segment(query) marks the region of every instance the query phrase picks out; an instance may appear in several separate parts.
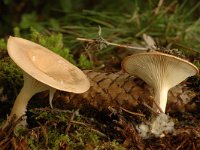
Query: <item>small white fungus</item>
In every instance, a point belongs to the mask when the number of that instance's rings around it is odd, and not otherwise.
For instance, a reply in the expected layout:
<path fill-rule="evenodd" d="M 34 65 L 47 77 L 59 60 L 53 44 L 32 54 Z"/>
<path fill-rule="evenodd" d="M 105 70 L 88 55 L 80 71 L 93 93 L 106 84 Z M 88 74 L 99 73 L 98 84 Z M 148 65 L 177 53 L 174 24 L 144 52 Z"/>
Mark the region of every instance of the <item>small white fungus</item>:
<path fill-rule="evenodd" d="M 149 138 L 149 134 L 150 130 L 148 125 L 146 125 L 143 123 L 137 126 L 136 127 L 136 128 L 138 131 L 140 135 L 143 139 L 145 139 Z"/>
<path fill-rule="evenodd" d="M 160 113 L 162 114 L 158 114 L 160 115 L 156 117 L 155 120 L 152 121 L 151 126 L 151 133 L 155 135 L 157 137 L 163 136 L 161 135 L 164 133 L 169 133 L 173 132 L 174 128 L 174 123 L 171 119 L 170 121 L 170 117 L 167 115 L 163 113 Z"/>
<path fill-rule="evenodd" d="M 174 130 L 174 123 L 170 118 L 169 116 L 163 113 L 159 114 L 156 118 L 152 119 L 152 120 L 149 125 L 147 125 L 143 123 L 137 126 L 136 128 L 143 139 L 147 139 L 153 136 L 158 137 L 164 137 L 165 135 L 165 133 L 172 133 Z"/>

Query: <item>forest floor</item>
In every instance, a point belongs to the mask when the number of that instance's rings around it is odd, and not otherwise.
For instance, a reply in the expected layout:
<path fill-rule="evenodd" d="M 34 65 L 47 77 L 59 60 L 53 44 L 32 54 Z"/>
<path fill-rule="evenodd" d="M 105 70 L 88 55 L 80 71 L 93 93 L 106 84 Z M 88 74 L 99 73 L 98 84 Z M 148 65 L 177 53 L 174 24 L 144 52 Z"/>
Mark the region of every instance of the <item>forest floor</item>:
<path fill-rule="evenodd" d="M 9 17 L 14 20 L 22 14 L 20 23 L 13 23 L 12 35 L 22 37 L 38 43 L 52 50 L 82 69 L 89 79 L 92 87 L 86 93 L 80 94 L 76 94 L 57 91 L 53 100 L 53 109 L 49 108 L 48 93 L 44 92 L 37 94 L 30 100 L 26 114 L 16 122 L 11 122 L 9 126 L 5 129 L 0 129 L 0 150 L 44 150 L 48 149 L 57 150 L 121 150 L 125 149 L 136 150 L 200 150 L 200 76 L 198 75 L 189 78 L 170 90 L 168 94 L 168 101 L 166 113 L 169 118 L 168 123 L 173 123 L 173 128 L 170 132 L 164 131 L 158 135 L 147 132 L 142 134 L 139 129 L 141 124 L 150 125 L 154 120 L 160 116 L 157 112 L 152 109 L 154 95 L 152 88 L 139 78 L 133 77 L 122 71 L 121 66 L 121 62 L 125 57 L 135 53 L 142 52 L 136 48 L 150 50 L 152 41 L 145 40 L 144 35 L 150 36 L 155 43 L 156 49 L 163 52 L 183 58 L 191 62 L 200 68 L 199 32 L 200 19 L 199 21 L 199 7 L 200 3 L 195 4 L 186 0 L 182 4 L 177 1 L 162 3 L 149 3 L 145 5 L 139 1 L 135 2 L 127 1 L 127 3 L 117 2 L 112 4 L 102 3 L 93 4 L 94 10 L 85 8 L 80 12 L 79 7 L 85 7 L 86 3 L 74 9 L 70 8 L 55 9 L 51 10 L 45 9 L 50 7 L 51 3 L 42 5 L 38 2 L 39 7 L 44 6 L 45 13 L 41 15 L 39 10 L 23 13 L 25 6 L 30 10 L 33 6 L 25 1 L 21 2 L 19 7 L 13 5 L 10 15 L 17 12 L 16 18 Z M 6 48 L 6 40 L 9 34 L 3 33 L 7 35 L 0 40 L 0 114 L 2 123 L 6 118 L 9 113 L 15 98 L 21 89 L 23 82 L 22 73 L 9 57 Z M 27 127 L 17 125 L 18 124 L 25 116 L 27 119 Z M 120 96 L 119 91 L 129 97 L 124 101 Z M 113 10 L 119 5 L 121 6 L 117 12 Z M 81 40 L 79 38 L 89 39 L 89 42 Z M 113 84 L 108 84 L 108 81 Z M 126 47 L 131 46 L 135 48 Z"/>
<path fill-rule="evenodd" d="M 0 130 L 0 145 L 1 149 L 47 149 L 47 147 L 50 149 L 84 149 L 88 150 L 93 149 L 137 149 L 141 150 L 145 149 L 156 150 L 160 149 L 179 150 L 191 149 L 196 150 L 200 148 L 200 115 L 199 111 L 200 93 L 199 95 L 200 85 L 200 80 L 199 76 L 191 77 L 174 88 L 169 92 L 167 110 L 166 112 L 169 116 L 174 125 L 173 131 L 169 132 L 163 131 L 160 135 L 155 135 L 151 133 L 145 133 L 145 136 L 137 130 L 140 124 L 150 125 L 155 118 L 159 116 L 152 108 L 152 89 L 141 80 L 130 76 L 126 73 L 121 72 L 118 68 L 121 60 L 115 61 L 111 58 L 104 64 L 109 68 L 103 68 L 106 70 L 112 70 L 112 72 L 99 70 L 98 72 L 88 70 L 84 71 L 90 80 L 91 86 L 90 90 L 86 93 L 80 94 L 67 93 L 59 91 L 56 94 L 53 101 L 53 109 L 49 108 L 48 93 L 45 92 L 38 94 L 32 98 L 28 106 L 27 117 L 28 127 L 21 127 L 12 122 L 8 128 L 4 130 Z M 111 96 L 120 90 L 131 97 L 125 101 L 119 96 L 112 99 Z M 1 110 L 1 114 L 5 114 L 12 104 L 3 101 Z M 113 81 L 109 86 L 104 85 L 107 80 Z M 126 85 L 129 85 L 130 90 L 126 91 Z M 103 88 L 105 91 L 99 93 Z M 185 99 L 187 99 L 187 103 L 184 103 Z"/>

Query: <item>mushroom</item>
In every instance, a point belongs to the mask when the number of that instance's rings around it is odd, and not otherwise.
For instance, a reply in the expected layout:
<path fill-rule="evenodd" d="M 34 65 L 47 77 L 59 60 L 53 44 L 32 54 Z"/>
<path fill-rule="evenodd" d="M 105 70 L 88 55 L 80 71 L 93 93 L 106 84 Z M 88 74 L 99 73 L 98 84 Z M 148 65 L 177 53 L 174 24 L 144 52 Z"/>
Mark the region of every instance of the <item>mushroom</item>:
<path fill-rule="evenodd" d="M 199 73 L 199 71 L 197 67 L 191 63 L 185 60 L 172 55 L 167 54 L 159 52 L 154 51 L 152 52 L 148 52 L 136 54 L 134 54 L 125 58 L 122 63 L 122 67 L 126 72 L 130 74 L 138 77 L 145 81 L 148 85 L 153 87 L 155 95 L 155 103 L 160 107 L 163 112 L 165 112 L 167 101 L 167 97 L 169 89 L 180 83 L 188 77 L 195 75 Z"/>
<path fill-rule="evenodd" d="M 24 84 L 19 94 L 16 99 L 10 115 L 11 118 L 15 114 L 17 119 L 25 114 L 27 104 L 31 97 L 37 93 L 48 90 L 50 91 L 49 98 L 50 105 L 52 108 L 52 102 L 53 96 L 56 90 L 58 90 L 76 93 L 82 93 L 88 90 L 90 86 L 89 81 L 84 73 L 78 68 L 69 62 L 65 59 L 44 47 L 40 45 L 30 41 L 21 38 L 15 37 L 9 37 L 7 45 L 8 53 L 14 62 L 22 69 L 24 80 Z"/>

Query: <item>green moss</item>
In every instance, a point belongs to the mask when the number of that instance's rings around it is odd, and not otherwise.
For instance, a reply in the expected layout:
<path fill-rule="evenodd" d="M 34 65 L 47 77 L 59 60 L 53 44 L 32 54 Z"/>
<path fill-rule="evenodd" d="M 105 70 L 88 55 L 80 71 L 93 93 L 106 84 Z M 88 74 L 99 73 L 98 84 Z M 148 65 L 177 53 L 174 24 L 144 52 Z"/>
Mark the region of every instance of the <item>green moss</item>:
<path fill-rule="evenodd" d="M 79 67 L 83 69 L 91 69 L 92 67 L 92 62 L 87 59 L 85 55 L 81 54 L 79 60 Z"/>
<path fill-rule="evenodd" d="M 61 146 L 62 145 L 72 145 L 73 143 L 70 139 L 70 137 L 66 134 L 59 133 L 58 130 L 53 129 L 49 128 L 48 133 L 48 141 L 49 141 L 48 145 L 49 149 L 56 150 L 58 150 Z"/>
<path fill-rule="evenodd" d="M 25 13 L 21 16 L 21 20 L 20 25 L 19 23 L 20 28 L 25 29 L 29 29 L 31 27 L 35 28 L 41 31 L 42 30 L 45 28 L 41 25 L 43 24 L 37 23 L 38 17 L 36 13 L 34 12 L 30 12 L 32 13 Z"/>
<path fill-rule="evenodd" d="M 13 31 L 15 36 L 18 37 L 20 37 L 21 36 L 20 29 L 19 27 L 14 27 Z"/>
<path fill-rule="evenodd" d="M 6 43 L 5 39 L 0 39 L 0 50 L 6 49 Z"/>
<path fill-rule="evenodd" d="M 72 111 L 52 110 L 47 108 L 42 109 L 35 109 L 31 110 L 33 114 L 33 116 L 32 116 L 40 125 L 31 129 L 26 135 L 26 139 L 28 139 L 28 141 L 30 149 L 42 149 L 44 148 L 54 150 L 62 149 L 66 149 L 67 146 L 69 150 L 80 150 L 90 148 L 90 149 L 109 150 L 125 150 L 123 146 L 116 141 L 114 140 L 109 140 L 98 133 L 98 128 L 96 131 L 91 129 L 93 125 L 90 122 L 88 125 L 88 121 L 91 119 L 80 115 L 77 113 L 72 120 L 80 123 L 71 123 L 71 125 L 70 129 L 66 132 L 66 128 L 67 128 L 69 124 L 68 124 L 71 119 L 71 117 L 74 112 Z M 33 134 L 34 135 L 38 138 L 33 138 Z"/>
<path fill-rule="evenodd" d="M 28 140 L 27 141 L 27 142 L 29 146 L 30 150 L 38 150 L 39 148 L 38 144 L 36 144 L 35 139 L 36 138 L 32 135 L 33 136 L 30 136 Z"/>
<path fill-rule="evenodd" d="M 9 100 L 14 100 L 16 96 L 21 88 L 23 84 L 22 74 L 18 67 L 15 65 L 11 59 L 7 57 L 8 58 L 1 59 L 0 62 L 0 84 L 2 88 L 3 86 L 3 94 L 6 94 Z"/>

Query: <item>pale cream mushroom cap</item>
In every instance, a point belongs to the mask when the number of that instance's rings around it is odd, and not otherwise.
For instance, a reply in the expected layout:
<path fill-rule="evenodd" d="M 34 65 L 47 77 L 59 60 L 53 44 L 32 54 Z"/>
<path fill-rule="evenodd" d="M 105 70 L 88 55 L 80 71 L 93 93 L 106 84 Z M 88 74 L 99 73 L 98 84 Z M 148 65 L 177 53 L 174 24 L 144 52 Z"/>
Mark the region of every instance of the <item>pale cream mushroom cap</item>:
<path fill-rule="evenodd" d="M 16 37 L 12 37 L 10 36 L 8 40 L 8 52 L 10 56 L 19 67 L 28 74 L 37 80 L 51 87 L 59 90 L 71 92 L 76 93 L 82 93 L 88 90 L 89 89 L 90 85 L 89 81 L 84 73 L 78 68 L 69 62 L 65 59 L 44 47 L 40 45 L 30 41 L 20 38 Z"/>
<path fill-rule="evenodd" d="M 9 117 L 3 126 L 4 129 L 15 114 L 15 121 L 20 117 L 25 114 L 27 105 L 32 96 L 40 92 L 44 91 L 49 90 L 49 100 L 51 108 L 52 106 L 52 100 L 56 89 L 69 92 L 78 93 L 82 93 L 88 90 L 90 86 L 89 81 L 84 73 L 78 68 L 60 56 L 56 54 L 44 47 L 40 45 L 30 41 L 21 38 L 15 37 L 9 37 L 7 45 L 7 48 L 9 55 L 13 60 L 23 71 L 24 80 L 24 84 L 15 101 Z"/>
<path fill-rule="evenodd" d="M 155 91 L 155 95 L 157 95 L 156 101 L 163 111 L 164 113 L 165 111 L 167 94 L 168 90 L 178 84 L 184 80 L 188 77 L 195 75 L 199 73 L 199 71 L 197 67 L 191 63 L 187 61 L 172 55 L 167 54 L 158 52 L 147 52 L 145 53 L 135 54 L 127 57 L 123 60 L 122 64 L 122 68 L 127 72 L 130 74 L 138 77 L 145 81 L 147 84 L 153 87 Z"/>

